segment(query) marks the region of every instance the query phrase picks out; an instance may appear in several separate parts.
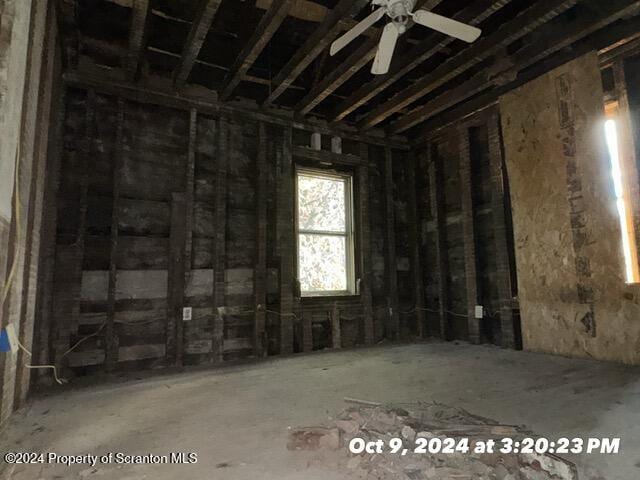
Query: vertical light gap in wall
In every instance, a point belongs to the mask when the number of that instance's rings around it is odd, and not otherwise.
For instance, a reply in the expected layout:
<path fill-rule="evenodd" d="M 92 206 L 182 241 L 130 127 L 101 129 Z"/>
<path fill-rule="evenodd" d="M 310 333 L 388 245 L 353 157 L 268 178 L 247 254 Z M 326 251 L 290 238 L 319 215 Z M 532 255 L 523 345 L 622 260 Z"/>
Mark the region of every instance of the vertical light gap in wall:
<path fill-rule="evenodd" d="M 607 117 L 605 124 L 605 134 L 611 165 L 611 170 L 621 230 L 622 242 L 625 264 L 625 276 L 627 284 L 640 283 L 640 276 L 632 215 L 627 190 L 625 186 L 625 175 L 621 152 L 625 148 L 621 143 L 622 138 L 620 134 L 617 102 L 612 102 L 606 106 Z"/>

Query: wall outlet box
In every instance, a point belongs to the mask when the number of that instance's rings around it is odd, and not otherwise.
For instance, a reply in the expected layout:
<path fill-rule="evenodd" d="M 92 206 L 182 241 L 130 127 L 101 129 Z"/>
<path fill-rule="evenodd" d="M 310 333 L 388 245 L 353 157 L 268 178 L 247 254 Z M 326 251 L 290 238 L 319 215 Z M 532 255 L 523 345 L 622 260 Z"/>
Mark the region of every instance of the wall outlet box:
<path fill-rule="evenodd" d="M 483 319 L 484 317 L 484 307 L 479 305 L 476 305 L 475 308 L 475 318 L 478 319 Z"/>
<path fill-rule="evenodd" d="M 184 307 L 183 310 L 183 321 L 191 321 L 192 319 L 192 307 Z"/>
<path fill-rule="evenodd" d="M 9 324 L 4 328 L 0 330 L 0 352 L 10 352 L 17 353 L 18 349 L 18 343 L 16 334 L 13 325 Z"/>

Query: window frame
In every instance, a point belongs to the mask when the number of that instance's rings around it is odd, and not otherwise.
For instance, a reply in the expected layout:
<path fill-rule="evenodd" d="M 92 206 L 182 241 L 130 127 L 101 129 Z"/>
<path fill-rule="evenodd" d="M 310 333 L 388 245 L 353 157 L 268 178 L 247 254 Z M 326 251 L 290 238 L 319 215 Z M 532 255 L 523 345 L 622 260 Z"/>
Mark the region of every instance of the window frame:
<path fill-rule="evenodd" d="M 344 296 L 353 296 L 357 295 L 355 247 L 356 241 L 354 206 L 354 174 L 347 172 L 296 165 L 294 171 L 294 201 L 295 205 L 294 213 L 296 256 L 296 275 L 300 288 L 299 293 L 302 298 Z M 300 248 L 300 235 L 310 235 L 340 237 L 345 238 L 345 266 L 347 286 L 346 290 L 316 291 L 303 291 L 300 282 L 301 275 Z M 316 230 L 301 229 L 299 225 L 299 176 L 304 176 L 345 181 L 345 233 Z"/>

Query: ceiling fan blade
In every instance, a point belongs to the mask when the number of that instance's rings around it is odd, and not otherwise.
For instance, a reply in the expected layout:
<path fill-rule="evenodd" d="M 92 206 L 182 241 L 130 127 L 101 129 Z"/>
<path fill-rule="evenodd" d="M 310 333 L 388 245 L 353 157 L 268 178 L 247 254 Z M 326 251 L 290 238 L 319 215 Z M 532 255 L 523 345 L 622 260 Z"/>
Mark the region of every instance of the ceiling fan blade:
<path fill-rule="evenodd" d="M 376 56 L 374 60 L 371 72 L 375 75 L 380 75 L 388 73 L 395 48 L 399 36 L 399 32 L 395 24 L 392 22 L 387 24 L 383 31 Z"/>
<path fill-rule="evenodd" d="M 413 15 L 413 20 L 417 23 L 437 31 L 464 41 L 470 43 L 475 42 L 480 36 L 482 32 L 480 29 L 433 13 L 425 10 L 417 10 Z"/>
<path fill-rule="evenodd" d="M 347 32 L 332 43 L 330 50 L 330 55 L 332 56 L 339 52 L 343 48 L 384 16 L 386 12 L 384 8 L 380 8 L 368 16 Z"/>

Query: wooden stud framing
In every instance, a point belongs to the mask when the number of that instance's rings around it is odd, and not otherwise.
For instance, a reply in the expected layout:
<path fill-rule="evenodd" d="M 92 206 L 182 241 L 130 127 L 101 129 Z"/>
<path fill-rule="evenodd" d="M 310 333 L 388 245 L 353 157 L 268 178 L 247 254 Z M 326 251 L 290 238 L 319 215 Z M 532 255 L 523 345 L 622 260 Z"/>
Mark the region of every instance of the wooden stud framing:
<path fill-rule="evenodd" d="M 96 93 L 90 89 L 87 94 L 85 117 L 85 129 L 84 138 L 81 145 L 81 173 L 80 194 L 78 214 L 78 226 L 76 231 L 74 244 L 70 247 L 65 249 L 57 249 L 56 262 L 59 274 L 65 278 L 60 280 L 56 279 L 56 286 L 58 302 L 55 306 L 56 314 L 57 334 L 54 357 L 56 365 L 60 365 L 64 355 L 70 346 L 70 335 L 76 330 L 79 321 L 81 288 L 86 232 L 86 220 L 88 204 L 88 195 L 90 164 L 92 160 L 95 124 Z M 61 268 L 61 262 L 69 262 L 65 267 Z"/>
<path fill-rule="evenodd" d="M 509 249 L 507 237 L 507 231 L 505 209 L 505 195 L 503 169 L 504 165 L 502 153 L 501 137 L 498 113 L 494 112 L 488 120 L 489 155 L 492 186 L 492 214 L 494 238 L 496 249 L 496 282 L 498 291 L 500 308 L 501 334 L 500 344 L 504 347 L 514 348 L 516 344 L 513 321 L 513 307 L 510 262 L 508 253 Z"/>
<path fill-rule="evenodd" d="M 171 205 L 171 219 L 169 247 L 169 259 L 167 307 L 167 345 L 166 350 L 167 360 L 177 366 L 182 365 L 183 336 L 183 329 L 182 310 L 184 303 L 185 279 L 185 244 L 186 236 L 185 193 L 173 193 Z"/>
<path fill-rule="evenodd" d="M 310 130 L 324 134 L 367 143 L 372 145 L 389 146 L 398 150 L 409 150 L 409 145 L 404 137 L 391 137 L 381 135 L 377 132 L 362 134 L 352 127 L 343 127 L 320 120 L 293 118 L 284 111 L 274 108 L 253 108 L 249 105 L 236 105 L 228 103 L 219 102 L 214 92 L 205 96 L 201 91 L 196 95 L 191 93 L 188 89 L 178 94 L 165 88 L 154 88 L 121 81 L 115 78 L 105 78 L 105 74 L 99 75 L 91 72 L 77 71 L 63 73 L 63 79 L 67 85 L 78 88 L 92 89 L 111 95 L 116 95 L 137 102 L 159 105 L 181 110 L 198 109 L 199 113 L 215 116 L 225 116 L 243 121 L 262 121 L 268 124 L 289 128 Z"/>
<path fill-rule="evenodd" d="M 360 293 L 363 311 L 363 319 L 364 341 L 365 345 L 372 345 L 374 341 L 373 303 L 371 285 L 372 280 L 371 261 L 371 236 L 370 213 L 368 151 L 368 144 L 360 143 L 360 157 L 363 164 L 357 168 L 357 183 L 359 199 L 357 212 L 359 217 L 359 225 L 360 269 L 361 278 L 360 287 Z"/>
<path fill-rule="evenodd" d="M 220 96 L 221 100 L 227 100 L 266 46 L 286 17 L 295 1 L 293 0 L 274 0 L 269 9 L 263 16 L 258 26 L 238 57 L 229 72 L 225 84 L 220 90 L 222 92 Z"/>
<path fill-rule="evenodd" d="M 257 358 L 265 356 L 266 350 L 266 322 L 267 258 L 267 181 L 268 177 L 267 166 L 267 142 L 266 125 L 262 122 L 258 123 L 258 147 L 256 165 L 257 184 L 256 189 L 256 212 L 257 226 L 256 231 L 257 235 L 256 242 L 257 246 L 256 263 L 254 271 L 254 286 L 255 300 L 254 304 L 255 316 L 254 343 L 254 352 Z"/>
<path fill-rule="evenodd" d="M 475 318 L 475 308 L 478 303 L 477 268 L 476 247 L 472 190 L 470 147 L 470 143 L 468 125 L 464 124 L 458 130 L 458 141 L 460 146 L 459 157 L 460 192 L 461 196 L 465 273 L 467 304 L 468 333 L 470 341 L 476 344 L 480 342 L 480 320 Z"/>
<path fill-rule="evenodd" d="M 391 335 L 392 338 L 398 338 L 400 334 L 400 318 L 398 309 L 397 272 L 395 218 L 395 213 L 393 175 L 393 167 L 392 152 L 390 148 L 385 148 L 385 164 L 384 173 L 386 221 L 385 240 L 385 271 L 387 294 L 387 312 L 389 316 Z"/>
<path fill-rule="evenodd" d="M 119 226 L 120 198 L 120 188 L 124 161 L 123 154 L 123 136 L 125 117 L 125 101 L 119 97 L 118 102 L 117 126 L 112 165 L 112 211 L 110 233 L 110 249 L 108 283 L 107 304 L 107 312 L 105 330 L 105 362 L 107 369 L 112 369 L 118 361 L 118 343 L 115 331 L 115 314 L 116 292 Z"/>
<path fill-rule="evenodd" d="M 293 352 L 293 315 L 294 298 L 293 294 L 294 272 L 294 248 L 295 242 L 293 229 L 294 221 L 293 201 L 294 197 L 293 186 L 292 137 L 291 128 L 285 128 L 284 132 L 279 159 L 278 177 L 277 220 L 277 245 L 280 263 L 280 354 L 289 354 Z"/>
<path fill-rule="evenodd" d="M 200 4 L 201 5 L 193 23 L 178 65 L 174 73 L 174 84 L 179 87 L 185 83 L 189 76 L 213 21 L 216 13 L 223 0 L 202 0 Z"/>
<path fill-rule="evenodd" d="M 217 165 L 215 183 L 214 225 L 216 225 L 214 245 L 214 290 L 213 294 L 214 314 L 213 353 L 214 361 L 219 362 L 223 360 L 225 289 L 226 249 L 226 239 L 227 221 L 226 217 L 227 203 L 227 182 L 229 129 L 227 117 L 219 118 L 218 138 Z"/>
<path fill-rule="evenodd" d="M 432 217 L 434 221 L 436 232 L 435 253 L 437 265 L 438 291 L 439 299 L 440 335 L 443 340 L 451 340 L 451 330 L 447 311 L 449 307 L 449 295 L 448 288 L 449 266 L 447 250 L 446 233 L 446 221 L 444 209 L 444 192 L 442 187 L 443 183 L 441 165 L 441 161 L 438 155 L 434 155 L 435 144 L 428 144 L 427 149 L 429 176 L 429 193 Z"/>
<path fill-rule="evenodd" d="M 420 248 L 422 240 L 420 223 L 417 212 L 417 205 L 415 177 L 417 171 L 415 154 L 410 152 L 407 164 L 408 171 L 406 188 L 408 189 L 408 211 L 409 233 L 409 240 L 411 247 L 411 268 L 414 285 L 414 301 L 415 315 L 417 326 L 416 330 L 419 337 L 424 338 L 425 320 L 425 315 L 424 284 Z"/>
<path fill-rule="evenodd" d="M 51 362 L 50 353 L 50 341 L 54 325 L 58 322 L 54 313 L 54 304 L 56 253 L 58 215 L 57 208 L 57 200 L 60 182 L 61 164 L 63 148 L 63 140 L 66 111 L 67 92 L 63 84 L 57 84 L 53 93 L 54 103 L 50 125 L 55 125 L 55 133 L 50 136 L 47 151 L 47 162 L 45 180 L 44 214 L 42 232 L 44 247 L 41 251 L 41 268 L 42 274 L 39 279 L 39 294 L 38 305 L 39 319 L 35 321 L 34 362 L 41 364 L 47 364 Z M 40 373 L 37 378 L 42 377 L 43 371 L 35 371 Z"/>

